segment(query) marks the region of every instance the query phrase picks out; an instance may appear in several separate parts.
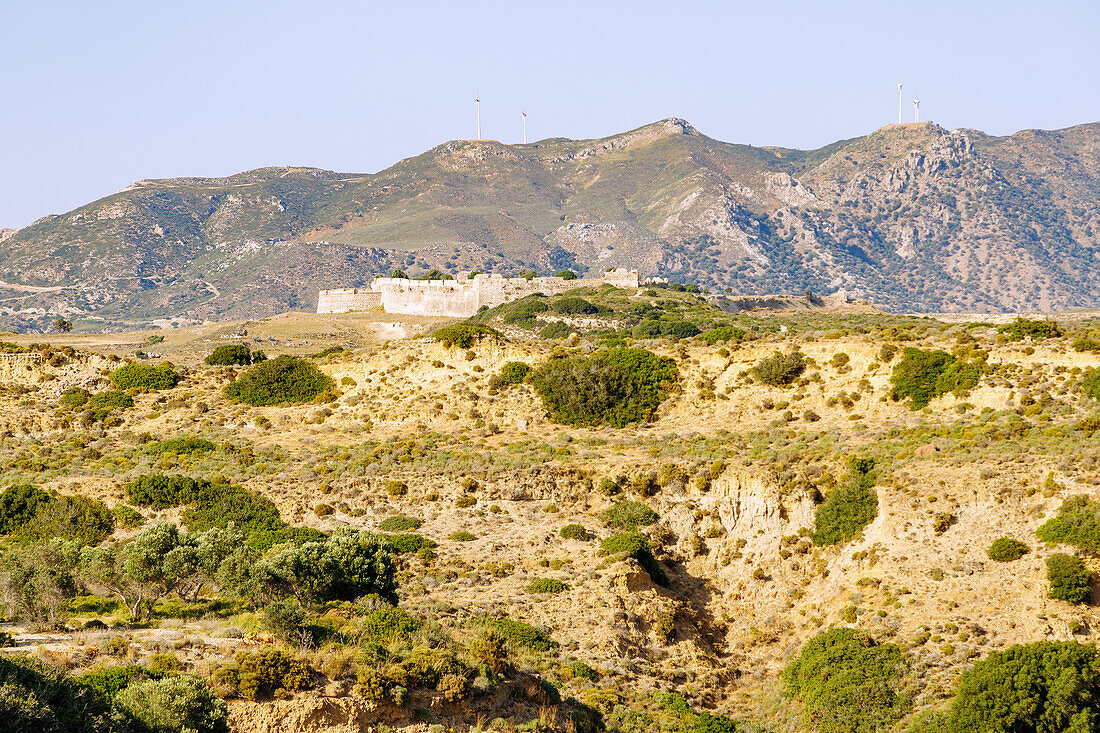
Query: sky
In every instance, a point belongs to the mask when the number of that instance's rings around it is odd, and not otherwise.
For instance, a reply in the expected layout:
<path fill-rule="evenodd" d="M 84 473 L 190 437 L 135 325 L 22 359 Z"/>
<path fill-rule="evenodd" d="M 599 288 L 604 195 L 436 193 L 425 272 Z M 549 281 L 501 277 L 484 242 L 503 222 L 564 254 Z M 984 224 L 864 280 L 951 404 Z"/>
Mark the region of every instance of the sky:
<path fill-rule="evenodd" d="M 912 120 L 912 97 L 919 94 L 922 120 L 1002 135 L 1029 128 L 1056 128 L 1100 120 L 1100 2 L 1095 0 L 900 2 L 824 0 L 610 2 L 601 0 L 396 2 L 196 0 L 165 2 L 0 0 L 0 227 L 21 227 L 44 215 L 68 211 L 145 178 L 224 175 L 271 165 L 299 165 L 362 173 L 377 171 L 447 140 L 476 137 L 474 96 L 481 96 L 482 136 L 510 143 L 522 141 L 521 110 L 528 113 L 528 139 L 604 137 L 671 116 L 685 118 L 704 134 L 729 142 L 809 148 L 864 134 L 897 119 L 897 81 L 904 82 L 905 120 Z"/>

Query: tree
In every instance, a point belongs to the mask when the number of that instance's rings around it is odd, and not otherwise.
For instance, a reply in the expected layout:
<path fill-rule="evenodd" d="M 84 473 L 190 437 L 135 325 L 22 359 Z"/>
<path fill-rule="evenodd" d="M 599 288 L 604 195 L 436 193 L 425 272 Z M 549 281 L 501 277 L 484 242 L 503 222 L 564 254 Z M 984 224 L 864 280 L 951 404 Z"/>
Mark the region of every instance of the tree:
<path fill-rule="evenodd" d="M 399 269 L 394 269 L 390 274 L 389 278 L 400 279 L 408 279 L 407 274 L 403 271 Z"/>
<path fill-rule="evenodd" d="M 211 688 L 195 677 L 182 675 L 158 680 L 148 680 L 131 684 L 119 693 L 115 700 L 116 706 L 142 725 L 149 733 L 229 733 L 226 704 L 215 696 Z"/>
<path fill-rule="evenodd" d="M 908 713 L 912 701 L 900 691 L 900 681 L 909 668 L 897 644 L 878 644 L 865 633 L 850 628 L 834 628 L 815 636 L 805 644 L 798 657 L 783 670 L 784 694 L 798 698 L 802 702 L 806 724 L 822 733 L 870 733 L 887 730 Z"/>
<path fill-rule="evenodd" d="M 994 652 L 961 676 L 957 695 L 949 710 L 947 730 L 953 733 L 998 733 L 1012 731 L 1031 733 L 1084 733 L 1100 730 L 1100 656 L 1094 646 L 1070 642 L 1045 641 L 1011 647 L 1003 651 Z"/>
<path fill-rule="evenodd" d="M 293 594 L 304 607 L 312 607 L 317 603 L 333 600 L 351 600 L 373 593 L 390 600 L 396 600 L 395 568 L 390 549 L 381 537 L 365 531 L 357 532 L 346 530 L 337 532 L 323 542 L 315 541 L 285 545 L 256 565 L 256 580 L 268 594 L 274 597 Z"/>
<path fill-rule="evenodd" d="M 144 529 L 131 541 L 108 547 L 85 547 L 80 554 L 80 571 L 90 583 L 100 586 L 117 596 L 125 603 L 132 617 L 139 619 L 147 618 L 155 601 L 171 592 L 179 580 L 194 574 L 196 565 L 190 549 L 179 549 L 189 544 L 188 539 L 180 534 L 177 526 L 168 522 L 159 522 Z"/>
<path fill-rule="evenodd" d="M 70 333 L 73 329 L 73 325 L 71 321 L 63 318 L 60 318 L 55 321 L 54 326 L 55 330 L 60 333 Z"/>
<path fill-rule="evenodd" d="M 77 587 L 72 569 L 76 562 L 78 551 L 74 542 L 55 539 L 49 542 L 17 550 L 4 556 L 0 564 L 0 603 L 6 616 L 33 622 L 57 623 L 66 616 L 69 600 L 76 596 Z"/>
<path fill-rule="evenodd" d="M 565 425 L 594 427 L 606 424 L 620 429 L 630 423 L 649 420 L 679 377 L 674 361 L 638 348 L 614 348 L 588 355 L 552 359 L 535 369 L 530 379 L 552 420 Z"/>
<path fill-rule="evenodd" d="M 1048 580 L 1050 584 L 1049 597 L 1073 604 L 1084 603 L 1090 598 L 1092 575 L 1080 558 L 1062 553 L 1056 553 L 1047 558 Z"/>
<path fill-rule="evenodd" d="M 232 365 L 247 366 L 253 363 L 253 355 L 248 346 L 240 344 L 224 344 L 215 348 L 213 352 L 204 358 L 204 362 L 209 365 L 222 365 L 227 366 Z"/>

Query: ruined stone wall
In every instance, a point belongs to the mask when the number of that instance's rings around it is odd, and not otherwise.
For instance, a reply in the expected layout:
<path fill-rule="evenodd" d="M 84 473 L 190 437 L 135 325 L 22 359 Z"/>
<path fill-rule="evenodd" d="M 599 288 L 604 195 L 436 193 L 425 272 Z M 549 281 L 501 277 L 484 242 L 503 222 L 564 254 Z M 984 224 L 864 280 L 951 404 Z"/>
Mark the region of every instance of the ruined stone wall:
<path fill-rule="evenodd" d="M 377 278 L 372 285 L 380 292 L 382 305 L 387 313 L 451 317 L 467 317 L 475 314 L 480 306 L 477 282 L 473 280 L 450 280 L 434 281 L 410 280 L 402 278 Z"/>
<path fill-rule="evenodd" d="M 382 307 L 382 296 L 377 290 L 357 289 L 333 289 L 319 291 L 317 313 L 342 313 L 351 311 L 368 310 Z"/>
<path fill-rule="evenodd" d="M 381 307 L 388 313 L 448 317 L 468 317 L 475 314 L 481 307 L 493 307 L 537 293 L 553 295 L 580 287 L 610 284 L 624 288 L 639 287 L 638 271 L 618 269 L 604 273 L 603 277 L 568 280 L 556 277 L 509 278 L 496 274 L 479 274 L 470 279 L 438 280 L 429 281 L 400 278 L 375 278 L 371 290 L 351 289 L 321 291 L 318 300 L 318 313 L 337 313 Z"/>

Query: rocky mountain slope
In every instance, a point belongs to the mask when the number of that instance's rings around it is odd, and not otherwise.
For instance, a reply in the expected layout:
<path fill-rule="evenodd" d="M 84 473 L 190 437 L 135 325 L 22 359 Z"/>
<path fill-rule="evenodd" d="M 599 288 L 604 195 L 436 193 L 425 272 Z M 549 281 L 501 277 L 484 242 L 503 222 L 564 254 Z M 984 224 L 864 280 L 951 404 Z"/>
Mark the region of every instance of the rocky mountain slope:
<path fill-rule="evenodd" d="M 615 137 L 581 141 L 552 139 L 521 146 L 488 141 L 451 141 L 373 175 L 356 175 L 301 168 L 263 169 L 225 178 L 146 181 L 63 215 L 47 217 L 7 237 L 0 253 L 0 325 L 22 329 L 40 327 L 61 315 L 107 327 L 172 318 L 184 322 L 219 316 L 244 317 L 312 307 L 317 288 L 360 285 L 388 268 L 505 271 L 601 270 L 614 265 L 736 293 L 796 293 L 845 289 L 890 309 L 914 311 L 1042 310 L 1095 305 L 1098 277 L 1093 255 L 1100 242 L 1100 123 L 995 138 L 973 130 L 946 131 L 932 123 L 894 125 L 811 152 L 730 144 L 707 137 L 681 119 L 667 119 Z"/>

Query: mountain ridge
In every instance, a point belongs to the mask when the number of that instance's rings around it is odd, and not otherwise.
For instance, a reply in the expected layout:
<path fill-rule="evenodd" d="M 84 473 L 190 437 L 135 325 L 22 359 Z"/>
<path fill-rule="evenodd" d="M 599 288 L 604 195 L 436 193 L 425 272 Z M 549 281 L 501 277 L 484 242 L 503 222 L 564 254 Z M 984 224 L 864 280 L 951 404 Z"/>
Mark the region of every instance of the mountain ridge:
<path fill-rule="evenodd" d="M 1100 275 L 1094 265 L 1100 241 L 1100 122 L 1053 130 L 1024 130 L 1002 138 L 967 129 L 946 130 L 930 122 L 893 125 L 809 151 L 716 141 L 675 116 L 604 138 L 581 140 L 551 138 L 520 146 L 488 140 L 451 140 L 373 174 L 344 173 L 302 166 L 272 166 L 216 178 L 147 179 L 61 215 L 49 216 L 6 236 L 0 258 L 0 282 L 65 290 L 33 293 L 0 285 L 0 328 L 40 329 L 59 315 L 109 328 L 144 323 L 261 316 L 292 308 L 309 309 L 317 289 L 356 286 L 391 268 L 547 272 L 626 266 L 653 275 L 739 293 L 847 290 L 890 309 L 913 311 L 1050 310 L 1097 305 Z"/>

